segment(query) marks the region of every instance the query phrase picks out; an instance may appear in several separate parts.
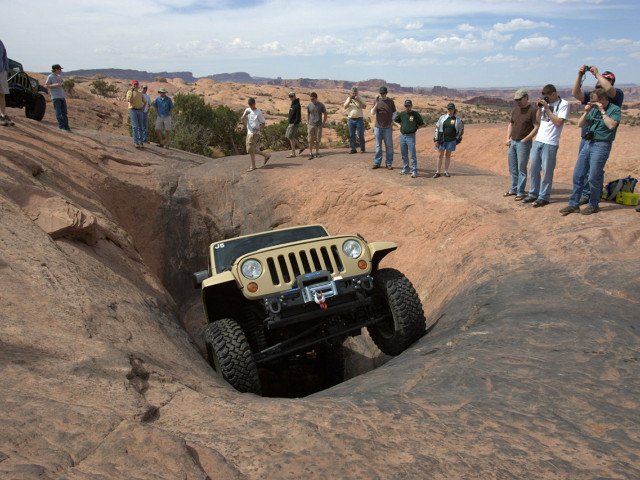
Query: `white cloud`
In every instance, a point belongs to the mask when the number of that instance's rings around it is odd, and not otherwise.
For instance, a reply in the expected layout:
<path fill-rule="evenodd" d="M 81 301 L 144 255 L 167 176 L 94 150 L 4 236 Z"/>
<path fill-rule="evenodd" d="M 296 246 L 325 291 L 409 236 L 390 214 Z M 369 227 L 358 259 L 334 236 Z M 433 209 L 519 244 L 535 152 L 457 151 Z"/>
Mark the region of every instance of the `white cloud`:
<path fill-rule="evenodd" d="M 517 42 L 514 48 L 519 51 L 551 49 L 555 48 L 557 44 L 557 41 L 543 36 L 535 36 L 522 39 Z"/>
<path fill-rule="evenodd" d="M 511 55 L 504 55 L 501 53 L 491 56 L 487 56 L 483 58 L 483 62 L 494 63 L 505 63 L 516 62 L 518 61 L 518 57 Z"/>
<path fill-rule="evenodd" d="M 500 32 L 504 32 L 522 30 L 538 28 L 552 28 L 552 25 L 546 22 L 534 22 L 530 20 L 526 20 L 521 18 L 517 18 L 505 23 L 496 23 L 493 27 L 494 30 Z"/>
<path fill-rule="evenodd" d="M 457 26 L 458 30 L 465 32 L 469 32 L 477 30 L 475 29 L 477 28 L 469 24 L 461 24 Z"/>

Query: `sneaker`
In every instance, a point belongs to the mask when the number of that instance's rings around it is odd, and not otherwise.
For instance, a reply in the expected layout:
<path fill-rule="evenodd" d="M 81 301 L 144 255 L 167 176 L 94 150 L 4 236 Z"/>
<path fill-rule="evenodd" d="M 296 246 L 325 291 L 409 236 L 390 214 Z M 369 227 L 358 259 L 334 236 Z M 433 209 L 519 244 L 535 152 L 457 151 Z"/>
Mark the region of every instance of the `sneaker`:
<path fill-rule="evenodd" d="M 589 198 L 587 197 L 581 197 L 579 201 L 579 205 L 583 205 L 588 204 L 589 200 Z"/>
<path fill-rule="evenodd" d="M 405 175 L 409 174 L 409 172 L 404 170 L 401 170 L 400 173 L 400 175 Z"/>
<path fill-rule="evenodd" d="M 522 198 L 522 203 L 529 203 L 533 202 L 537 200 L 537 197 L 533 197 L 528 195 L 523 199 Z"/>
<path fill-rule="evenodd" d="M 308 157 L 309 160 L 312 160 L 314 158 L 314 154 L 310 154 Z"/>
<path fill-rule="evenodd" d="M 414 172 L 411 174 L 411 178 L 415 178 L 417 177 L 417 173 Z"/>
<path fill-rule="evenodd" d="M 61 130 L 68 133 L 72 133 L 71 132 L 70 128 L 62 128 Z"/>
<path fill-rule="evenodd" d="M 375 164 L 370 168 L 375 169 L 381 168 L 380 167 L 380 165 L 377 165 Z"/>
<path fill-rule="evenodd" d="M 599 207 L 594 207 L 588 206 L 580 212 L 582 213 L 580 214 L 587 215 L 588 215 L 599 212 Z"/>
<path fill-rule="evenodd" d="M 639 212 L 640 212 L 640 206 L 639 204 L 636 208 L 636 211 Z"/>
<path fill-rule="evenodd" d="M 16 124 L 12 121 L 11 121 L 9 117 L 5 115 L 0 117 L 0 125 L 5 126 L 13 126 Z"/>
<path fill-rule="evenodd" d="M 393 169 L 392 165 L 386 165 L 386 167 L 388 170 L 392 170 Z"/>
<path fill-rule="evenodd" d="M 438 172 L 436 172 L 435 174 L 434 172 L 433 178 L 438 178 L 442 175 Z"/>
<path fill-rule="evenodd" d="M 444 172 L 444 176 L 448 178 L 450 177 L 450 174 L 448 172 Z"/>
<path fill-rule="evenodd" d="M 535 208 L 542 207 L 548 205 L 550 202 L 546 200 L 542 199 L 537 199 L 537 200 L 533 202 L 532 206 Z"/>
<path fill-rule="evenodd" d="M 576 213 L 580 212 L 580 211 L 579 207 L 576 207 L 569 205 L 559 210 L 560 213 L 564 216 L 568 215 L 572 213 Z"/>
<path fill-rule="evenodd" d="M 161 143 L 157 143 L 156 145 L 160 148 L 164 148 L 164 145 Z"/>
<path fill-rule="evenodd" d="M 353 154 L 357 153 L 357 150 L 353 149 L 349 152 L 349 154 Z"/>

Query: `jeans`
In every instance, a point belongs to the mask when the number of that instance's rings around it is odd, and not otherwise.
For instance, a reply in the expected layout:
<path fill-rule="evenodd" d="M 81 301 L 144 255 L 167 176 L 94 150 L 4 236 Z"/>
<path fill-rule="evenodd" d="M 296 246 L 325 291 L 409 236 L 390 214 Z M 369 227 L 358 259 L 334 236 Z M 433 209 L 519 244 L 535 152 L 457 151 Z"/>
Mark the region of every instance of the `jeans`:
<path fill-rule="evenodd" d="M 524 142 L 516 140 L 511 140 L 508 152 L 508 165 L 512 180 L 512 184 L 510 192 L 520 195 L 524 195 L 526 191 L 527 168 L 528 164 L 530 151 L 532 146 L 532 141 L 524 143 Z"/>
<path fill-rule="evenodd" d="M 349 118 L 348 122 L 348 126 L 350 139 L 349 138 L 351 150 L 357 150 L 356 139 L 356 131 L 357 131 L 360 147 L 363 152 L 365 150 L 364 131 L 364 118 Z"/>
<path fill-rule="evenodd" d="M 386 160 L 385 161 L 387 166 L 391 166 L 393 161 L 393 140 L 392 136 L 393 132 L 392 127 L 386 128 L 374 127 L 375 143 L 375 148 L 374 165 L 381 165 L 382 155 L 382 143 L 384 140 Z"/>
<path fill-rule="evenodd" d="M 65 98 L 56 98 L 52 99 L 56 117 L 60 129 L 69 129 L 67 114 L 67 104 Z"/>
<path fill-rule="evenodd" d="M 608 159 L 612 146 L 612 142 L 589 142 L 587 141 L 580 151 L 573 173 L 573 192 L 569 200 L 569 205 L 575 207 L 579 207 L 579 201 L 584 189 L 585 180 L 587 178 L 590 192 L 589 199 L 589 205 L 594 208 L 598 206 L 602 195 L 604 178 L 604 167 Z"/>
<path fill-rule="evenodd" d="M 143 118 L 141 127 L 142 131 L 142 136 L 143 142 L 147 142 L 147 130 L 148 124 L 149 112 L 143 112 Z"/>
<path fill-rule="evenodd" d="M 132 129 L 132 133 L 134 144 L 142 144 L 143 142 L 142 132 L 143 114 L 142 110 L 130 109 L 129 110 L 130 117 Z"/>
<path fill-rule="evenodd" d="M 403 171 L 408 173 L 409 167 L 409 154 L 411 158 L 411 169 L 413 174 L 414 172 L 417 176 L 417 167 L 416 144 L 416 136 L 415 132 L 410 134 L 400 134 L 400 149 L 403 162 Z"/>
<path fill-rule="evenodd" d="M 530 183 L 529 196 L 549 201 L 552 186 L 554 170 L 556 165 L 556 160 L 558 145 L 552 145 L 536 141 L 533 146 L 531 154 L 530 170 L 529 171 Z M 542 183 L 540 180 L 540 172 L 542 169 Z"/>

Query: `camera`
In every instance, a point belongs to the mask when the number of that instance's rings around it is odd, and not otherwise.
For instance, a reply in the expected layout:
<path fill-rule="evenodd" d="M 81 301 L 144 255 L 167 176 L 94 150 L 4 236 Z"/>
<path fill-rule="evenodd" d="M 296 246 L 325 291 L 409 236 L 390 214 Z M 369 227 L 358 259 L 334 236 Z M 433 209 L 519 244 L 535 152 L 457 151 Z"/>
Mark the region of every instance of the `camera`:
<path fill-rule="evenodd" d="M 543 100 L 548 104 L 549 102 L 549 98 L 545 96 L 544 98 L 543 96 Z M 542 107 L 545 105 L 541 102 L 539 102 L 536 104 L 540 107 Z"/>
<path fill-rule="evenodd" d="M 584 136 L 583 138 L 590 141 L 593 140 L 594 136 L 594 132 L 592 131 L 588 131 Z"/>
<path fill-rule="evenodd" d="M 591 71 L 589 70 L 593 67 L 586 65 L 584 67 L 584 71 L 585 73 L 589 71 Z"/>

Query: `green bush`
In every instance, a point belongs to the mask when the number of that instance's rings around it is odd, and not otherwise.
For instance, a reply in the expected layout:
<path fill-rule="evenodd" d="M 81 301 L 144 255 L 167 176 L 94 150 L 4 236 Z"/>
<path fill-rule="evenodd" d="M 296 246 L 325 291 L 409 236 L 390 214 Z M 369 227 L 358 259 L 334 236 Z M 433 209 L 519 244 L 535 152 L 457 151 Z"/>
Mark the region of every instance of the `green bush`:
<path fill-rule="evenodd" d="M 278 123 L 269 125 L 265 127 L 261 140 L 262 149 L 276 151 L 288 150 L 291 148 L 288 139 L 285 138 L 286 130 L 289 124 L 287 118 Z M 303 144 L 307 144 L 307 127 L 306 123 L 301 122 L 299 126 L 296 138 Z"/>
<path fill-rule="evenodd" d="M 109 84 L 105 81 L 100 79 L 96 79 L 91 84 L 92 88 L 90 89 L 91 93 L 105 97 L 114 97 L 118 95 L 118 88 L 113 84 Z"/>
<path fill-rule="evenodd" d="M 64 91 L 69 97 L 73 97 L 75 92 L 74 91 L 75 83 L 74 79 L 70 78 L 64 80 L 63 83 L 62 87 Z"/>
<path fill-rule="evenodd" d="M 345 146 L 349 144 L 349 137 L 348 120 L 345 116 L 340 122 L 335 124 L 335 129 L 341 146 Z M 370 130 L 371 126 L 371 118 L 364 118 L 364 127 L 365 131 Z M 356 141 L 358 144 L 357 134 L 356 136 Z"/>

